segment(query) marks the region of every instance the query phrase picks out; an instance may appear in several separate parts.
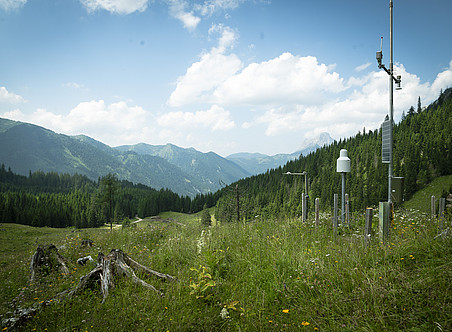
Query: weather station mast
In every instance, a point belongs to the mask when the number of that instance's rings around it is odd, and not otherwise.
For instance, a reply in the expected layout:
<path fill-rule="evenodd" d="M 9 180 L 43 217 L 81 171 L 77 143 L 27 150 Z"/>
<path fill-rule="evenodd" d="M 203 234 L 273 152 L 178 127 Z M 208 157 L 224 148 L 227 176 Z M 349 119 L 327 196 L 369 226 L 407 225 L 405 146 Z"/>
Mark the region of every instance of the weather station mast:
<path fill-rule="evenodd" d="M 383 56 L 382 51 L 383 37 L 381 37 L 380 51 L 376 51 L 376 58 L 379 68 L 384 70 L 389 76 L 389 118 L 386 118 L 382 127 L 382 163 L 388 163 L 388 202 L 392 204 L 392 189 L 393 167 L 393 89 L 393 83 L 396 82 L 396 90 L 401 90 L 401 76 L 399 75 L 395 78 L 393 67 L 393 0 L 390 0 L 389 9 L 390 7 L 390 62 L 388 70 L 382 62 Z"/>
<path fill-rule="evenodd" d="M 401 75 L 394 76 L 393 63 L 393 0 L 390 0 L 389 6 L 390 12 L 390 57 L 389 70 L 382 62 L 383 56 L 382 51 L 383 41 L 383 37 L 381 37 L 380 51 L 376 51 L 376 58 L 379 69 L 383 69 L 389 76 L 389 118 L 388 115 L 382 125 L 382 163 L 388 163 L 388 202 L 380 202 L 379 217 L 380 239 L 383 241 L 387 241 L 389 237 L 390 225 L 392 223 L 393 211 L 392 197 L 393 163 L 393 92 L 394 88 L 393 83 L 396 82 L 396 90 L 401 90 Z"/>

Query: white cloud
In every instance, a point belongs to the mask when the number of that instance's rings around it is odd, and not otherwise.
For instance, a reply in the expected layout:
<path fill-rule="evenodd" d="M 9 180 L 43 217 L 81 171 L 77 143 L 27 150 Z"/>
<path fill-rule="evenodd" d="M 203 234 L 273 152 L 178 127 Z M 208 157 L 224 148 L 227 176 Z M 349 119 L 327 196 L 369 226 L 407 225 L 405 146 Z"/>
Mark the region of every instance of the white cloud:
<path fill-rule="evenodd" d="M 78 89 L 82 89 L 84 88 L 83 84 L 79 84 L 75 82 L 65 82 L 67 83 L 63 83 L 62 86 L 65 87 L 78 90 Z"/>
<path fill-rule="evenodd" d="M 230 112 L 217 105 L 213 105 L 211 108 L 205 111 L 187 112 L 183 112 L 179 111 L 167 113 L 162 115 L 157 118 L 157 122 L 160 126 L 169 128 L 192 129 L 195 127 L 204 127 L 209 128 L 213 131 L 222 130 L 228 130 L 234 128 L 235 124 L 231 117 Z"/>
<path fill-rule="evenodd" d="M 38 109 L 30 115 L 26 115 L 18 110 L 10 112 L 4 113 L 3 116 L 15 120 L 33 123 L 58 132 L 70 135 L 84 134 L 112 145 L 120 144 L 135 143 L 146 140 L 149 129 L 145 123 L 152 123 L 151 116 L 142 108 L 138 106 L 129 106 L 124 102 L 113 103 L 108 106 L 103 100 L 95 101 L 83 102 L 78 105 L 67 114 L 56 114 L 43 109 Z"/>
<path fill-rule="evenodd" d="M 236 9 L 243 0 L 206 0 L 208 1 L 204 1 L 204 3 L 200 4 L 195 4 L 195 10 L 199 12 L 203 16 L 210 16 L 216 12 L 223 10 L 232 9 Z"/>
<path fill-rule="evenodd" d="M 188 30 L 194 30 L 197 26 L 201 20 L 201 19 L 193 14 L 193 11 L 187 11 L 188 2 L 184 0 L 167 0 L 169 8 L 170 15 L 181 21 Z"/>
<path fill-rule="evenodd" d="M 238 38 L 237 33 L 233 29 L 222 24 L 215 24 L 211 26 L 208 32 L 209 36 L 216 35 L 214 34 L 219 34 L 220 36 L 218 40 L 218 47 L 213 49 L 214 52 L 223 53 L 233 48 Z"/>
<path fill-rule="evenodd" d="M 184 76 L 178 77 L 176 88 L 172 93 L 168 101 L 169 106 L 181 106 L 196 102 L 212 101 L 212 94 L 214 89 L 233 75 L 242 68 L 242 61 L 234 54 L 226 55 L 224 54 L 227 49 L 232 47 L 236 39 L 236 36 L 231 28 L 220 26 L 213 26 L 210 30 L 210 34 L 219 31 L 221 35 L 218 43 L 218 47 L 213 47 L 209 53 L 202 54 L 200 60 L 192 64 L 187 70 Z"/>
<path fill-rule="evenodd" d="M 21 96 L 8 91 L 5 87 L 0 87 L 0 103 L 6 103 L 15 104 L 19 103 L 24 102 L 24 100 Z"/>
<path fill-rule="evenodd" d="M 27 2 L 27 0 L 0 0 L 0 8 L 1 8 L 6 11 L 16 10 L 19 9 L 24 6 Z"/>
<path fill-rule="evenodd" d="M 331 72 L 327 65 L 323 64 L 319 64 L 316 58 L 311 56 L 305 57 L 295 56 L 289 53 L 285 53 L 274 59 L 259 63 L 252 63 L 235 75 L 230 77 L 219 86 L 213 93 L 215 102 L 220 103 L 236 104 L 259 105 L 284 105 L 293 103 L 308 104 L 316 103 L 319 99 L 323 99 L 325 93 L 337 93 L 345 90 L 342 79 L 338 73 Z"/>
<path fill-rule="evenodd" d="M 148 0 L 80 0 L 80 1 L 90 13 L 101 9 L 108 11 L 112 13 L 123 14 L 130 14 L 134 12 L 142 12 L 146 10 L 148 4 Z"/>
<path fill-rule="evenodd" d="M 256 126 L 265 126 L 265 135 L 270 136 L 283 135 L 289 132 L 299 132 L 304 133 L 305 137 L 312 137 L 324 131 L 331 133 L 335 137 L 349 137 L 354 135 L 364 127 L 368 130 L 378 129 L 385 117 L 389 113 L 388 76 L 384 71 L 377 71 L 354 79 L 354 83 L 347 91 L 337 94 L 336 98 L 332 98 L 310 105 L 299 104 L 295 102 L 284 106 L 269 108 L 262 114 L 258 114 L 250 121 L 243 123 L 242 128 L 246 129 Z M 411 105 L 415 105 L 419 96 L 425 106 L 437 98 L 440 90 L 452 86 L 452 60 L 449 67 L 439 74 L 433 83 L 421 83 L 420 78 L 413 74 L 407 72 L 403 65 L 395 65 L 395 73 L 402 76 L 402 90 L 394 91 L 394 119 L 398 121 L 403 111 L 407 111 Z"/>
<path fill-rule="evenodd" d="M 436 91 L 450 87 L 452 83 L 452 59 L 449 64 L 449 68 L 447 68 L 442 72 L 438 74 L 436 79 L 435 80 L 432 85 L 432 89 Z"/>
<path fill-rule="evenodd" d="M 355 70 L 355 71 L 360 72 L 368 68 L 371 64 L 369 61 L 368 63 L 366 63 L 356 67 Z"/>

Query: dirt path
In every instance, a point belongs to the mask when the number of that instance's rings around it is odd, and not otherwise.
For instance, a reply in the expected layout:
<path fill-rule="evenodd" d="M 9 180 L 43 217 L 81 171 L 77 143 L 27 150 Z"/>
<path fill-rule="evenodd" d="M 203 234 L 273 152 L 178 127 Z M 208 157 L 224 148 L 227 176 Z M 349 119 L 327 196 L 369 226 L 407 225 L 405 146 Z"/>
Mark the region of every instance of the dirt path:
<path fill-rule="evenodd" d="M 144 219 L 138 218 L 138 220 L 133 221 L 129 224 L 135 224 L 143 220 Z M 117 224 L 113 226 L 113 229 L 117 229 L 122 227 L 122 224 Z"/>

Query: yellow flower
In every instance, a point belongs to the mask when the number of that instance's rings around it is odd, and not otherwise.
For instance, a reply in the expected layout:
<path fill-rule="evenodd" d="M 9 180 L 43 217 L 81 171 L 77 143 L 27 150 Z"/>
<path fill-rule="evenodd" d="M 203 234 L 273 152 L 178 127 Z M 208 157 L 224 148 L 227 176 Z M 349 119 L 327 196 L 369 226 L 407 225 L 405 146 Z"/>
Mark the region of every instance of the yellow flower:
<path fill-rule="evenodd" d="M 304 326 L 306 326 L 310 325 L 310 323 L 306 321 L 302 321 L 302 323 L 300 323 Z"/>
<path fill-rule="evenodd" d="M 284 313 L 289 313 L 289 309 L 285 309 L 281 311 Z"/>

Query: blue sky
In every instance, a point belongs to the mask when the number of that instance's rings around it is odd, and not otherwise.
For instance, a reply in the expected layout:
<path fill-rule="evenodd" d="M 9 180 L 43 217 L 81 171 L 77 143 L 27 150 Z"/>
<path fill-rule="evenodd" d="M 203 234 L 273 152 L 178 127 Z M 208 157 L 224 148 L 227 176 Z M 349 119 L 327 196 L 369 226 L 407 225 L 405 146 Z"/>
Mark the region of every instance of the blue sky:
<path fill-rule="evenodd" d="M 389 66 L 389 1 L 283 0 L 0 0 L 0 117 L 34 123 L 67 135 L 85 134 L 112 146 L 142 142 L 155 145 L 170 143 L 206 152 L 213 151 L 223 156 L 244 151 L 270 154 L 295 152 L 307 140 L 327 131 L 335 139 L 353 136 L 359 131 L 378 128 L 388 112 L 388 76 L 376 64 L 375 55 L 383 35 L 383 62 Z M 452 0 L 394 0 L 394 59 L 396 73 L 402 76 L 402 90 L 394 92 L 395 121 L 421 97 L 422 104 L 427 105 L 438 97 L 440 91 L 452 86 L 452 51 L 450 17 Z"/>

